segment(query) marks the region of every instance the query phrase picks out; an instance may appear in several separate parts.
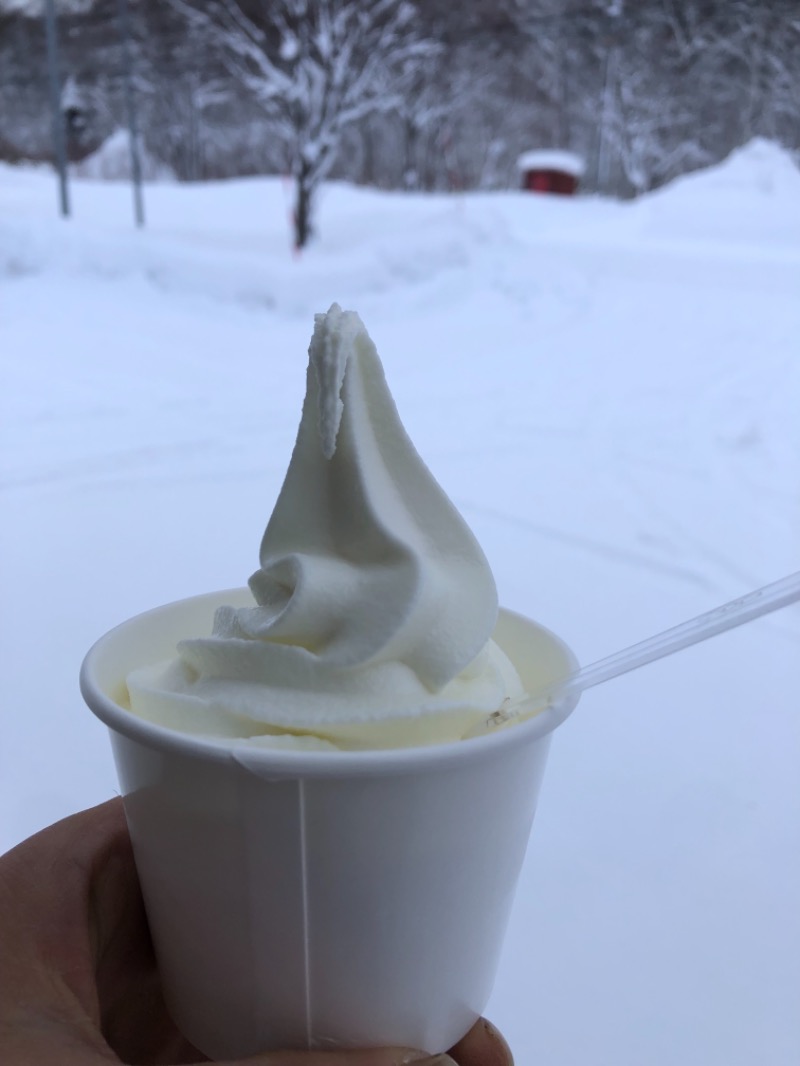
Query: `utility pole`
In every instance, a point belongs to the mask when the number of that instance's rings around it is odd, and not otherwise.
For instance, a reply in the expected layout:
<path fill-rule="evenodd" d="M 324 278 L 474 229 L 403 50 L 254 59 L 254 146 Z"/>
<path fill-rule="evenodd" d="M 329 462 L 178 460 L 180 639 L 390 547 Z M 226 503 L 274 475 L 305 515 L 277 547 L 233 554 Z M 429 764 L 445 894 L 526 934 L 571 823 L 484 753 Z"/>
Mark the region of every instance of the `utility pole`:
<path fill-rule="evenodd" d="M 127 0 L 118 0 L 118 15 L 123 54 L 123 80 L 128 120 L 135 221 L 138 227 L 143 227 L 145 220 L 142 187 L 142 172 L 136 106 L 133 82 L 133 58 L 131 46 Z"/>
<path fill-rule="evenodd" d="M 46 0 L 45 21 L 52 121 L 52 133 L 55 158 L 59 179 L 60 214 L 65 218 L 70 216 L 70 208 L 67 175 L 66 142 L 64 123 L 64 117 L 61 106 L 61 93 L 60 70 L 55 4 L 54 0 Z"/>

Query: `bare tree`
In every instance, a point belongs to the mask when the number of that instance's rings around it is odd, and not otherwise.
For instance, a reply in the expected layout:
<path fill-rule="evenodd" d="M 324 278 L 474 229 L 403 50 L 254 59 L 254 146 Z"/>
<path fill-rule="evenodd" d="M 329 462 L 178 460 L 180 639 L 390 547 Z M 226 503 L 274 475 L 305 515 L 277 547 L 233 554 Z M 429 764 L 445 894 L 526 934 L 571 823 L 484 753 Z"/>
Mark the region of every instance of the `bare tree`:
<path fill-rule="evenodd" d="M 399 76 L 412 63 L 423 60 L 434 46 L 419 33 L 414 7 L 405 0 L 276 0 L 270 4 L 233 0 L 217 0 L 213 4 L 196 0 L 170 0 L 197 25 L 205 28 L 237 80 L 250 91 L 271 119 L 275 134 L 284 143 L 296 187 L 294 226 L 296 247 L 303 248 L 311 235 L 314 194 L 335 163 L 344 130 L 377 111 L 395 108 L 400 90 Z"/>

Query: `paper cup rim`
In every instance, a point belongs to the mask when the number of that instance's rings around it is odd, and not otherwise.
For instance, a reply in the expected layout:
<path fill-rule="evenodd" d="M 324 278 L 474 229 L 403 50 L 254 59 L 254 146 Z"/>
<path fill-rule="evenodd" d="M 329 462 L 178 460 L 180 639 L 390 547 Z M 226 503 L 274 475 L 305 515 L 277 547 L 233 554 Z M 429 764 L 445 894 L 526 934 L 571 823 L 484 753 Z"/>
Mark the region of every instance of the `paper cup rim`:
<path fill-rule="evenodd" d="M 237 763 L 264 778 L 335 777 L 369 776 L 409 772 L 425 767 L 432 769 L 479 759 L 521 742 L 531 743 L 548 735 L 569 716 L 579 699 L 577 695 L 509 728 L 475 738 L 402 748 L 324 751 L 263 748 L 248 744 L 246 738 L 214 738 L 184 733 L 143 719 L 118 704 L 100 685 L 95 673 L 100 659 L 122 630 L 135 623 L 183 604 L 205 600 L 224 602 L 224 597 L 242 593 L 242 589 L 234 588 L 175 600 L 132 616 L 105 633 L 91 646 L 82 663 L 80 671 L 80 691 L 89 709 L 111 731 L 153 749 L 219 764 Z M 575 655 L 566 643 L 548 628 L 512 610 L 500 608 L 500 615 L 537 629 L 559 649 L 573 668 L 578 667 Z"/>

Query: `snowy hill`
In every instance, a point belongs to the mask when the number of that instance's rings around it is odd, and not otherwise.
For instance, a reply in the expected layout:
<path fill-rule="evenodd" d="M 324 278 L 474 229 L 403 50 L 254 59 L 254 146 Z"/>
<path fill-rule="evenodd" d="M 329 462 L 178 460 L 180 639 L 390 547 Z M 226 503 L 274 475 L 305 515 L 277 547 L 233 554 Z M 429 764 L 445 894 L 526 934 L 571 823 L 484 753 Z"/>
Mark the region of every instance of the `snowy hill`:
<path fill-rule="evenodd" d="M 800 567 L 800 301 L 800 177 L 790 158 L 773 146 L 757 141 L 723 163 L 632 204 L 526 195 L 406 196 L 332 185 L 323 193 L 316 241 L 299 260 L 289 252 L 288 192 L 279 180 L 257 179 L 195 186 L 155 185 L 146 189 L 147 230 L 135 233 L 128 187 L 76 180 L 72 221 L 57 220 L 55 179 L 48 171 L 0 167 L 0 358 L 2 362 L 2 671 L 0 735 L 0 850 L 58 817 L 112 795 L 116 783 L 106 736 L 80 703 L 76 671 L 89 644 L 113 624 L 156 603 L 244 582 L 255 566 L 260 536 L 286 469 L 299 416 L 312 314 L 337 300 L 360 311 L 378 346 L 401 414 L 420 452 L 472 526 L 490 558 L 504 603 L 553 627 L 586 663 Z M 799 608 L 793 608 L 588 693 L 556 738 L 490 1014 L 508 1035 L 520 1063 L 556 1066 L 795 1066 L 800 1059 L 796 1006 L 800 992 Z"/>

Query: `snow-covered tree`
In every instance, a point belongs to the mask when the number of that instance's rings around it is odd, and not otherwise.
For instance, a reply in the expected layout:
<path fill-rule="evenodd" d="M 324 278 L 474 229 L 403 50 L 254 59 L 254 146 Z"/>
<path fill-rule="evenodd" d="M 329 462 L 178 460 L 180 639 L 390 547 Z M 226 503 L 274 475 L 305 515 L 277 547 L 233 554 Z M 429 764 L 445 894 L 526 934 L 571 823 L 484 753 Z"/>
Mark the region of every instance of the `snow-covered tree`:
<path fill-rule="evenodd" d="M 419 30 L 415 9 L 407 0 L 274 0 L 270 4 L 231 0 L 200 3 L 196 0 L 170 0 L 196 24 L 205 28 L 237 80 L 250 91 L 271 119 L 275 134 L 286 147 L 288 166 L 296 182 L 294 221 L 296 247 L 303 248 L 311 235 L 314 194 L 335 164 L 344 131 L 378 110 L 388 111 L 395 107 L 401 89 L 400 76 L 408 71 L 408 64 L 424 60 L 434 46 Z"/>
<path fill-rule="evenodd" d="M 649 190 L 694 167 L 714 162 L 755 135 L 800 149 L 800 0 L 474 0 L 462 5 L 439 0 L 128 0 L 143 142 L 153 156 L 168 163 L 179 178 L 191 179 L 285 171 L 297 177 L 298 244 L 308 236 L 314 190 L 325 175 L 392 188 L 506 187 L 517 182 L 515 160 L 524 149 L 557 145 L 579 152 L 588 165 L 582 188 L 625 197 Z M 125 121 L 124 67 L 116 0 L 58 0 L 63 81 L 70 77 L 95 106 L 72 109 L 71 154 L 89 150 Z M 0 157 L 49 159 L 52 149 L 44 35 L 41 31 L 42 0 L 0 0 Z"/>

